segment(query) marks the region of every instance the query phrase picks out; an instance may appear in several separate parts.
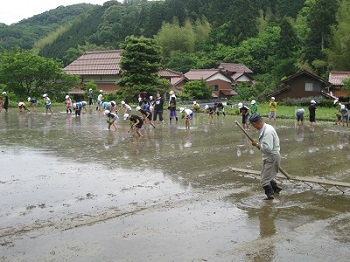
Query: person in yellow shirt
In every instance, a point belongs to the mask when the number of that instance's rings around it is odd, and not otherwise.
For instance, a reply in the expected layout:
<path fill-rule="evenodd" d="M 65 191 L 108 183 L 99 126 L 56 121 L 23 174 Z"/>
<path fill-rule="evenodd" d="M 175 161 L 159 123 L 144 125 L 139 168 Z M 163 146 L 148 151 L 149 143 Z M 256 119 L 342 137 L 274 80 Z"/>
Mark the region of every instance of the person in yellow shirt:
<path fill-rule="evenodd" d="M 270 121 L 273 117 L 274 122 L 276 119 L 277 103 L 275 100 L 275 97 L 271 97 L 271 99 L 269 103 L 269 119 Z"/>

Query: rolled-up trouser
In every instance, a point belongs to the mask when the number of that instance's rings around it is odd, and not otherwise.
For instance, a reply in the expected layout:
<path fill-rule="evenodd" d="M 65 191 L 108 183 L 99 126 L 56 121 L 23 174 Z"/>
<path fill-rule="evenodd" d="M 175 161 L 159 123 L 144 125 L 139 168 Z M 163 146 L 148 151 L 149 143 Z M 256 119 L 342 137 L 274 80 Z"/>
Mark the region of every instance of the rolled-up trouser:
<path fill-rule="evenodd" d="M 263 160 L 263 164 L 261 174 L 261 179 L 260 183 L 262 187 L 267 186 L 265 185 L 270 185 L 270 181 L 274 179 L 275 179 L 276 176 L 279 170 L 280 163 L 281 159 L 281 155 L 279 154 L 275 154 L 277 155 L 272 155 L 267 158 Z"/>

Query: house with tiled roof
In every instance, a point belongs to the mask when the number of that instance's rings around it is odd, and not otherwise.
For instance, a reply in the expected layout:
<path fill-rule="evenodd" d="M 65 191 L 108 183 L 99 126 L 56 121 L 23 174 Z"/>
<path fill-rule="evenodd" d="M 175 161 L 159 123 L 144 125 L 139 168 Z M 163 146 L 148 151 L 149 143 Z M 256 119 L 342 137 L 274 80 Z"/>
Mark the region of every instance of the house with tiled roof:
<path fill-rule="evenodd" d="M 183 87 L 188 81 L 188 80 L 184 75 L 183 73 L 179 72 L 167 68 L 161 70 L 157 73 L 160 78 L 162 78 L 167 79 L 170 83 L 172 87 L 172 88 L 176 89 L 181 90 Z"/>
<path fill-rule="evenodd" d="M 343 97 L 349 95 L 350 92 L 347 90 L 342 90 L 342 89 L 344 85 L 343 80 L 348 79 L 350 78 L 350 71 L 331 71 L 329 74 L 328 80 L 331 84 L 330 91 L 335 97 Z"/>
<path fill-rule="evenodd" d="M 217 68 L 219 69 L 232 79 L 232 84 L 233 86 L 238 85 L 241 83 L 247 83 L 250 87 L 254 82 L 253 76 L 253 71 L 251 70 L 243 64 L 231 63 L 221 63 Z"/>
<path fill-rule="evenodd" d="M 231 82 L 232 84 L 232 79 L 224 74 L 223 73 L 220 69 L 197 69 L 195 70 L 191 70 L 183 75 L 189 80 L 187 81 L 194 81 L 205 80 L 208 86 L 212 89 L 213 97 L 224 98 L 230 98 L 235 95 L 236 95 L 236 92 L 232 89 Z"/>
<path fill-rule="evenodd" d="M 103 51 L 87 51 L 81 56 L 63 69 L 65 73 L 79 76 L 81 80 L 80 85 L 69 92 L 71 94 L 76 95 L 80 95 L 84 94 L 84 86 L 87 82 L 94 81 L 98 89 L 103 91 L 105 94 L 114 93 L 120 88 L 115 84 L 120 78 L 120 65 L 119 67 L 122 50 L 105 50 Z"/>
<path fill-rule="evenodd" d="M 269 97 L 274 97 L 278 100 L 283 100 L 287 98 L 295 98 L 312 97 L 325 96 L 331 85 L 331 83 L 319 76 L 307 70 L 301 70 L 281 81 L 280 85 L 281 89 L 269 95 Z"/>

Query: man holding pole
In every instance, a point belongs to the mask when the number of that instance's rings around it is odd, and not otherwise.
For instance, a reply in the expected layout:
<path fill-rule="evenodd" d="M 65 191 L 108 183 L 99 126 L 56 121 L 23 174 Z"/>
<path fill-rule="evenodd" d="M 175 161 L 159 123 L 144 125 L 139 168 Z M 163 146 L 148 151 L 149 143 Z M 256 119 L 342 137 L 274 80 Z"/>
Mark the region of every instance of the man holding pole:
<path fill-rule="evenodd" d="M 251 125 L 259 131 L 259 141 L 252 140 L 251 142 L 253 146 L 257 147 L 262 153 L 262 158 L 263 162 L 261 174 L 261 185 L 265 191 L 266 196 L 265 200 L 270 200 L 274 199 L 274 193 L 279 193 L 283 188 L 278 187 L 275 178 L 280 168 L 280 163 L 281 159 L 280 150 L 279 138 L 273 126 L 265 123 L 259 114 L 255 113 L 249 118 Z"/>

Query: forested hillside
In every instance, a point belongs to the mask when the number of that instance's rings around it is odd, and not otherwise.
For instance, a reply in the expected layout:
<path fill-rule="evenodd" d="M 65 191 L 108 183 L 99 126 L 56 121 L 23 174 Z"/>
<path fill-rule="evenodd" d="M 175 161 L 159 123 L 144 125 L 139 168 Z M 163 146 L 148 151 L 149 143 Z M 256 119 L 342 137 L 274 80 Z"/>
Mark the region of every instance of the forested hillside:
<path fill-rule="evenodd" d="M 330 69 L 350 71 L 350 42 L 347 37 L 350 33 L 350 0 L 331 1 L 327 0 L 169 0 L 160 1 L 126 0 L 122 3 L 108 0 L 103 6 L 77 5 L 60 9 L 63 13 L 61 22 L 45 20 L 41 15 L 6 28 L 0 28 L 1 40 L 0 45 L 6 48 L 17 46 L 26 49 L 36 48 L 41 56 L 61 59 L 67 65 L 86 50 L 109 49 L 118 49 L 128 35 L 153 37 L 162 48 L 163 66 L 179 71 L 185 72 L 192 68 L 212 68 L 223 62 L 243 63 L 254 71 L 256 78 L 260 84 L 271 89 L 278 88 L 278 82 L 283 78 L 294 73 L 299 69 L 308 69 L 326 78 Z M 25 39 L 33 35 L 37 36 L 29 41 Z M 7 32 L 8 37 L 3 37 L 3 32 Z M 41 32 L 34 32 L 33 28 Z M 38 40 L 34 44 L 33 39 Z"/>

